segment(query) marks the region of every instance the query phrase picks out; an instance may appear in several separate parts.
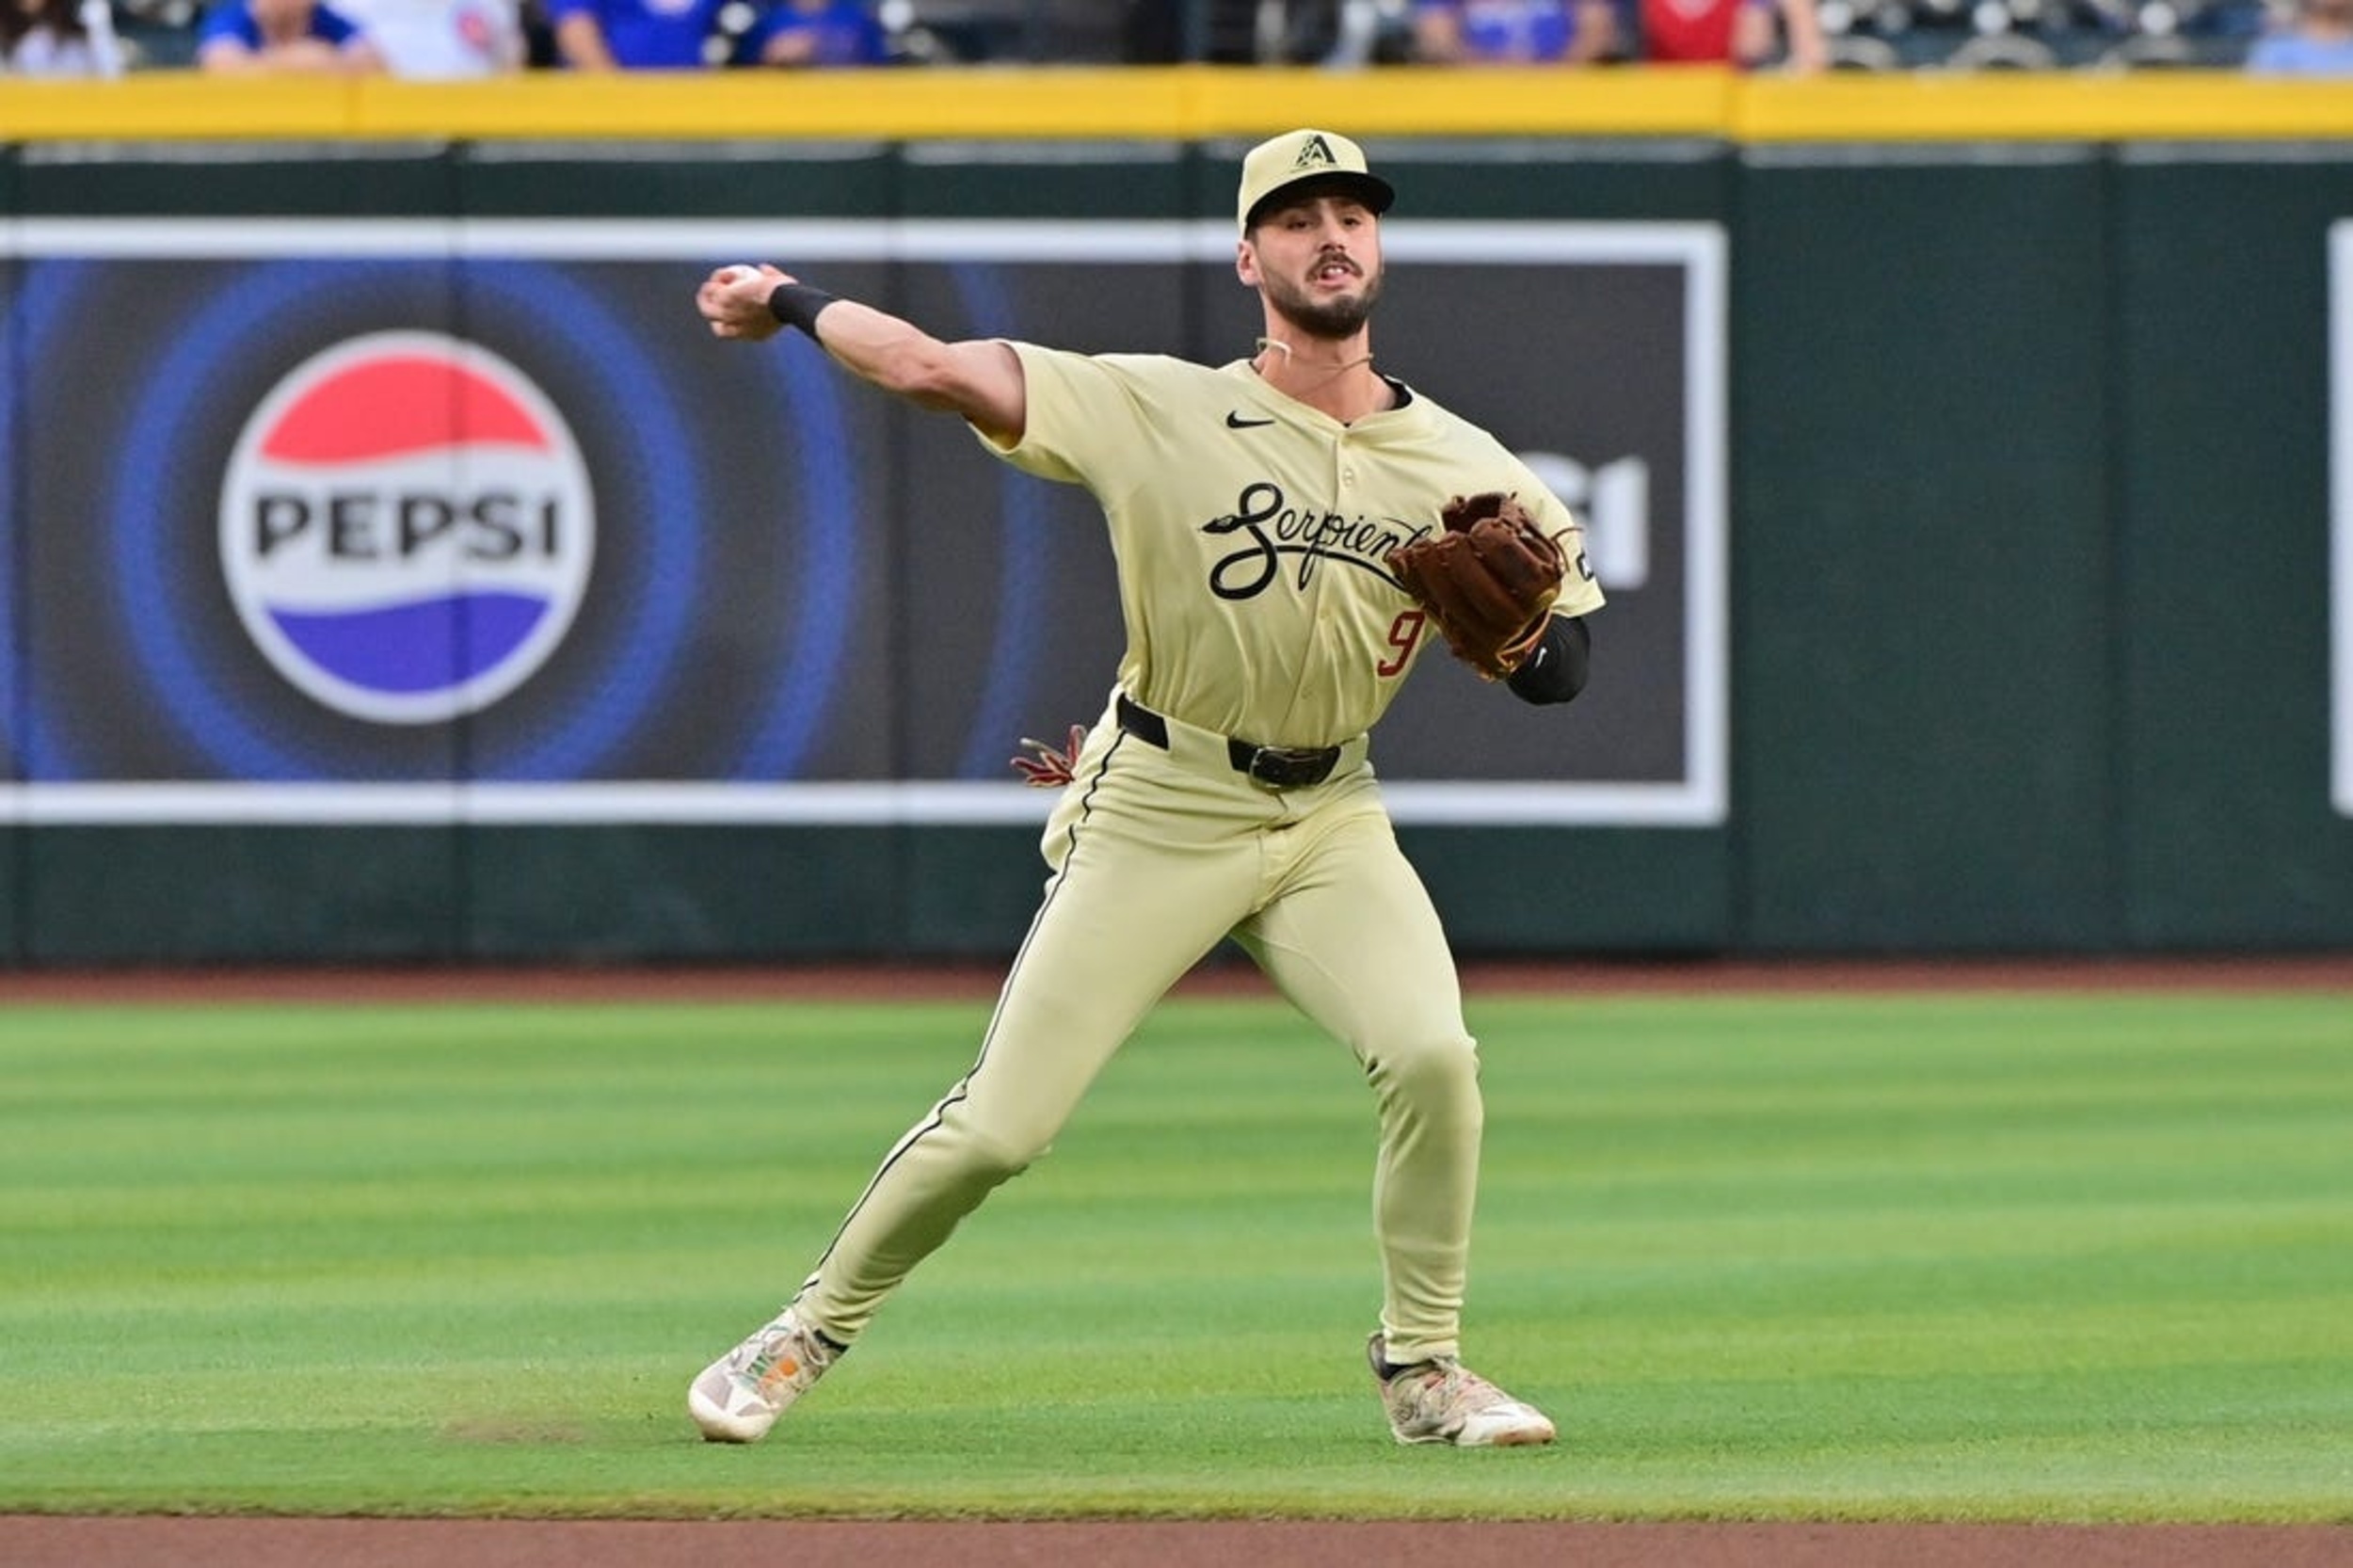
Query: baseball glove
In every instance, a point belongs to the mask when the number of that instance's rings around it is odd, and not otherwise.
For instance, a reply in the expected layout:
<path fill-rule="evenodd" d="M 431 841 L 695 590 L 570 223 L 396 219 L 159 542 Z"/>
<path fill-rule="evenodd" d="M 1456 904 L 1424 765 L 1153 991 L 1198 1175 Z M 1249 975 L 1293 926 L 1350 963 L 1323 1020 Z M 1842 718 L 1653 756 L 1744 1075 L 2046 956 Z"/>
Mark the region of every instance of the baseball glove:
<path fill-rule="evenodd" d="M 1441 511 L 1441 530 L 1390 552 L 1385 562 L 1402 588 L 1421 605 L 1444 635 L 1452 653 L 1489 680 L 1500 680 L 1514 672 L 1541 639 L 1550 609 L 1560 592 L 1567 558 L 1559 541 L 1544 533 L 1528 508 L 1510 493 L 1488 492 L 1449 499 Z"/>

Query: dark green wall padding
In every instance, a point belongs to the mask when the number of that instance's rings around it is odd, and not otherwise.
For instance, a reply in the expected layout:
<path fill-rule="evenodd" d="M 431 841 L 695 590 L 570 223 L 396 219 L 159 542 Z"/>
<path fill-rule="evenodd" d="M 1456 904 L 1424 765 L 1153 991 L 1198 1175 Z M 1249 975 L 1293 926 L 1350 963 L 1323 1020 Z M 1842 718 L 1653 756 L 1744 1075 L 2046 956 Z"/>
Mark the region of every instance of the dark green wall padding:
<path fill-rule="evenodd" d="M 2353 145 L 1765 145 L 1624 140 L 1508 150 L 1431 140 L 1403 152 L 1436 216 L 1719 221 L 1731 242 L 1732 817 L 1721 829 L 1402 829 L 1465 954 L 2111 952 L 2312 949 L 2353 945 L 2353 825 L 2329 804 L 2328 227 L 2353 215 Z M 361 828 L 67 826 L 0 824 L 0 961 L 16 967 L 194 962 L 640 962 L 1004 955 L 1019 938 L 1043 874 L 1031 828 L 541 827 Z M 183 152 L 74 164 L 0 156 L 0 215 L 444 214 L 634 217 L 1219 216 L 1233 149 L 1219 143 L 1064 152 L 853 145 L 616 153 L 612 147 L 245 148 L 192 179 Z"/>

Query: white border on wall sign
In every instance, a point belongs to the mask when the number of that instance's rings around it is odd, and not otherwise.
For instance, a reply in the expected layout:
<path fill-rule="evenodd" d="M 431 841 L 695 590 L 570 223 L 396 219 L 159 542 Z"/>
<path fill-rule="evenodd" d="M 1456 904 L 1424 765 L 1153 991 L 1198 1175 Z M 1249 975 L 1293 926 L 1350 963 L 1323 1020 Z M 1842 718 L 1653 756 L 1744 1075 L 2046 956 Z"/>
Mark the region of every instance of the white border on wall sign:
<path fill-rule="evenodd" d="M 1727 247 L 1716 223 L 1432 222 L 1398 225 L 1386 247 L 1396 258 L 1503 264 L 1682 264 L 1685 273 L 1685 511 L 1681 522 L 1687 592 L 1682 777 L 1652 782 L 1394 780 L 1383 792 L 1400 824 L 1714 827 L 1727 819 L 1729 751 L 1726 437 Z M 0 224 L 0 258 L 58 256 L 112 258 L 501 257 L 711 264 L 712 259 L 775 254 L 810 263 L 845 260 L 1227 261 L 1234 244 L 1230 224 L 1215 220 L 1172 222 L 584 220 L 416 218 L 325 220 L 25 217 Z M 1038 823 L 1052 797 L 1017 783 L 886 781 L 809 783 L 254 784 L 229 782 L 0 783 L 0 822 L 18 824 L 557 824 L 604 823 L 792 824 Z M 2339 629 L 2339 807 L 2353 799 L 2353 770 L 2343 737 L 2345 632 Z"/>
<path fill-rule="evenodd" d="M 2331 657 L 2330 705 L 2331 802 L 2339 814 L 2353 818 L 2353 219 L 2333 223 L 2329 234 L 2330 536 L 2329 592 Z"/>

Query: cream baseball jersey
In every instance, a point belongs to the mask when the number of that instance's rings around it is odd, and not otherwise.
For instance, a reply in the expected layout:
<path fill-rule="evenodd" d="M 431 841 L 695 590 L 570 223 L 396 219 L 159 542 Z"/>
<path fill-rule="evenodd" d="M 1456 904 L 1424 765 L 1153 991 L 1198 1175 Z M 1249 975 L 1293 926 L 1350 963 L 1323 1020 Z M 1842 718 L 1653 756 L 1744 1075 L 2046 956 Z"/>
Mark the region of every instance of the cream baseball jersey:
<path fill-rule="evenodd" d="M 1391 409 L 1346 424 L 1265 386 L 1245 360 L 1214 368 L 1166 356 L 1081 354 L 1015 343 L 1026 378 L 1027 426 L 1015 446 L 983 445 L 1028 473 L 1086 487 L 1102 505 L 1119 568 L 1127 644 L 1117 680 L 1141 704 L 1192 725 L 1276 746 L 1323 746 L 1351 739 L 1372 727 L 1435 632 L 1385 568 L 1388 552 L 1431 530 L 1449 495 L 1514 491 L 1562 541 L 1569 567 L 1555 615 L 1582 616 L 1604 602 L 1583 552 L 1581 528 L 1570 511 L 1500 441 L 1415 392 Z"/>

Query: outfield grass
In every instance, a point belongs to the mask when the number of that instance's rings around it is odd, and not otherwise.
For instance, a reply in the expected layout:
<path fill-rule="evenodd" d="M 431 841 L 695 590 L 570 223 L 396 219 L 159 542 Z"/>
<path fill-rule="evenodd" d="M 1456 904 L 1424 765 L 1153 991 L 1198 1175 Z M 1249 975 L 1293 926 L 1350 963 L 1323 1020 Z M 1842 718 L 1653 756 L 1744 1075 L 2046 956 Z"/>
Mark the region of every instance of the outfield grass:
<path fill-rule="evenodd" d="M 1000 1193 L 892 1303 L 864 1344 L 760 1447 L 702 1446 L 682 1416 L 683 1384 L 790 1291 L 888 1143 L 968 1063 L 984 1005 L 30 1007 L 0 1013 L 0 1510 L 623 1515 L 1044 1514 L 2353 1521 L 2353 1004 L 2342 996 L 1924 997 L 1478 1000 L 1491 1128 L 1468 1330 L 1474 1363 L 1553 1412 L 1563 1440 L 1550 1449 L 1471 1454 L 1390 1445 L 1358 1361 L 1376 1302 L 1368 1221 L 1369 1097 L 1346 1056 L 1273 1002 L 1172 1001 L 1112 1066 L 1051 1158 Z"/>

